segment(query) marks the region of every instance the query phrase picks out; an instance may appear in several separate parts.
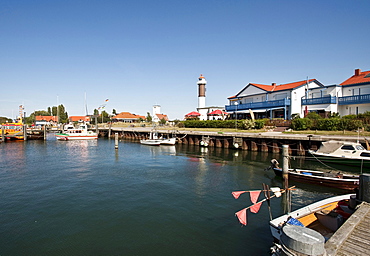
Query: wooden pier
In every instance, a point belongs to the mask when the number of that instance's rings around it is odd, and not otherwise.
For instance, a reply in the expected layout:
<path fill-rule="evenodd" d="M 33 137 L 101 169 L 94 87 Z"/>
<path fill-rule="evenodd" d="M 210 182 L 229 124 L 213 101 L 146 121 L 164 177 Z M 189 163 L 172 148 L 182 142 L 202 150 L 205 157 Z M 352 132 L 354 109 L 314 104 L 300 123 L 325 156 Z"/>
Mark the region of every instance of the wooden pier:
<path fill-rule="evenodd" d="M 335 233 L 325 244 L 325 248 L 328 256 L 360 255 L 366 256 L 370 254 L 370 234 L 369 230 L 370 226 L 370 204 L 364 201 L 358 208 L 342 226 Z"/>
<path fill-rule="evenodd" d="M 198 131 L 164 130 L 158 129 L 157 131 L 159 136 L 168 137 L 176 136 L 179 139 L 176 141 L 180 144 L 184 144 L 204 146 L 219 148 L 226 148 L 261 152 L 280 153 L 281 151 L 282 145 L 289 145 L 288 151 L 290 155 L 302 156 L 306 154 L 308 149 L 317 150 L 323 141 L 333 140 L 350 141 L 355 142 L 358 140 L 357 136 L 326 136 L 310 134 L 286 134 L 279 132 L 263 132 L 259 133 L 237 132 L 216 132 Z M 134 141 L 139 141 L 142 139 L 147 139 L 152 129 L 147 127 L 99 127 L 99 133 L 100 137 L 112 137 L 113 134 L 118 133 L 118 136 L 122 139 Z M 365 145 L 365 139 L 361 138 L 359 142 Z"/>

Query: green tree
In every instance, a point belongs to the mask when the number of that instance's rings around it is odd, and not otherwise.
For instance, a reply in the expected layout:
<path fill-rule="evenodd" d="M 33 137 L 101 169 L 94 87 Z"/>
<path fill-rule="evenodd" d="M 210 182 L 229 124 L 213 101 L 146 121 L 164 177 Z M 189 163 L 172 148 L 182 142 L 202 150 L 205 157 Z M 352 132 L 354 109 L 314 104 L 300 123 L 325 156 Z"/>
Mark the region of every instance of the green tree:
<path fill-rule="evenodd" d="M 117 115 L 116 109 L 113 109 L 112 112 L 113 115 Z"/>
<path fill-rule="evenodd" d="M 57 107 L 55 106 L 52 107 L 52 113 L 51 111 L 52 115 L 53 116 L 57 116 L 58 114 Z"/>
<path fill-rule="evenodd" d="M 68 113 L 66 112 L 64 107 L 62 103 L 61 105 L 58 106 L 59 118 L 59 123 L 67 123 L 68 121 Z"/>
<path fill-rule="evenodd" d="M 51 116 L 52 116 L 51 108 L 49 106 L 47 111 L 50 117 Z"/>
<path fill-rule="evenodd" d="M 147 114 L 146 121 L 150 123 L 151 121 L 152 123 L 152 117 L 148 111 Z"/>
<path fill-rule="evenodd" d="M 159 123 L 162 125 L 164 125 L 168 122 L 163 118 L 162 118 Z"/>

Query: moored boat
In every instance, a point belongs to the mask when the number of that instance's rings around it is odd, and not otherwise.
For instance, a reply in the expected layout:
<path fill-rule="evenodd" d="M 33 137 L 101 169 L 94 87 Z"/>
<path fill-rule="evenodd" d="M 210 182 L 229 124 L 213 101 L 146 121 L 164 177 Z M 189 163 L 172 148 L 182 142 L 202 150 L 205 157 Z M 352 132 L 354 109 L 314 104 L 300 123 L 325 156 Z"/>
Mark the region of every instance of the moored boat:
<path fill-rule="evenodd" d="M 23 140 L 24 138 L 23 123 L 21 118 L 19 121 L 10 123 L 3 123 L 1 126 L 2 131 L 3 129 L 4 138 L 5 136 L 6 140 Z"/>
<path fill-rule="evenodd" d="M 92 131 L 89 131 L 86 124 L 82 124 L 77 128 L 71 128 L 63 131 L 63 132 L 55 134 L 56 138 L 59 140 L 63 140 L 67 141 L 72 140 L 91 140 L 98 139 L 98 134 Z"/>
<path fill-rule="evenodd" d="M 315 151 L 311 150 L 307 151 L 315 157 L 318 160 L 323 162 L 336 164 L 340 164 L 359 167 L 363 169 L 370 168 L 370 150 L 366 150 L 360 143 L 349 142 L 345 141 L 327 141 L 322 143 L 321 147 Z"/>
<path fill-rule="evenodd" d="M 316 231 L 326 238 L 327 241 L 333 234 L 354 211 L 350 206 L 350 200 L 355 199 L 355 194 L 347 194 L 345 195 L 335 196 L 316 202 L 274 219 L 269 222 L 271 233 L 275 240 L 280 241 L 283 233 L 283 227 L 287 225 L 295 225 L 305 227 Z"/>
<path fill-rule="evenodd" d="M 174 145 L 176 144 L 176 140 L 177 140 L 174 136 L 173 138 L 161 139 L 160 145 Z"/>
<path fill-rule="evenodd" d="M 291 180 L 306 183 L 335 188 L 347 190 L 353 190 L 359 187 L 359 175 L 353 175 L 343 174 L 339 172 L 334 173 L 318 171 L 297 169 L 288 169 L 289 180 Z M 273 170 L 276 175 L 281 177 L 283 172 L 281 168 L 273 167 Z"/>

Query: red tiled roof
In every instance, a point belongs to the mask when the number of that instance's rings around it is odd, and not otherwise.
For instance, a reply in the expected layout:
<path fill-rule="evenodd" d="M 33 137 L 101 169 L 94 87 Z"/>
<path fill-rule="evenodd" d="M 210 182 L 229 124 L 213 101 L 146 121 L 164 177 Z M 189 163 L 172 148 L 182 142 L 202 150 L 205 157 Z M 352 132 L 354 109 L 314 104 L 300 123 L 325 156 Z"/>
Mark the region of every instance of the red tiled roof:
<path fill-rule="evenodd" d="M 167 122 L 168 120 L 168 116 L 163 114 L 156 114 L 156 115 L 160 120 L 165 119 Z"/>
<path fill-rule="evenodd" d="M 69 117 L 68 119 L 72 122 L 77 122 L 81 120 L 86 122 L 90 121 L 90 117 L 86 116 L 69 116 Z"/>
<path fill-rule="evenodd" d="M 140 119 L 138 118 L 146 119 L 146 117 L 144 116 L 142 116 L 134 114 L 127 112 L 121 112 L 121 113 L 111 118 L 114 119 Z"/>
<path fill-rule="evenodd" d="M 285 90 L 296 88 L 303 85 L 307 83 L 307 79 L 302 81 L 300 81 L 286 84 L 276 85 L 266 85 L 250 83 L 252 84 L 249 84 L 257 87 L 263 90 L 270 92 Z M 317 79 L 311 79 L 309 80 L 308 81 L 309 83 Z"/>
<path fill-rule="evenodd" d="M 58 118 L 57 116 L 35 116 L 35 120 L 38 121 L 53 121 L 57 122 Z"/>
<path fill-rule="evenodd" d="M 370 71 L 364 71 L 362 73 L 359 69 L 355 71 L 355 75 L 354 75 L 340 84 L 341 85 L 348 85 L 364 83 L 370 83 Z"/>

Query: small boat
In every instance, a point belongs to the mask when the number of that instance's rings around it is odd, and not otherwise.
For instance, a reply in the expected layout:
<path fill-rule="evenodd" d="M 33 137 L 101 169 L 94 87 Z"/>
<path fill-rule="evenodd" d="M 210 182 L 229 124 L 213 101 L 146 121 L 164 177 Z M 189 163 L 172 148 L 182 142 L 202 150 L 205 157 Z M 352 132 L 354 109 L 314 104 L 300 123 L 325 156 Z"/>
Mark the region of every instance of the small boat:
<path fill-rule="evenodd" d="M 355 211 L 356 203 L 355 194 L 348 194 L 328 198 L 311 204 L 274 219 L 269 222 L 271 234 L 277 243 L 271 249 L 273 255 L 327 255 L 325 249 L 325 243 Z"/>
<path fill-rule="evenodd" d="M 174 136 L 173 138 L 161 139 L 160 145 L 175 145 L 177 140 Z"/>
<path fill-rule="evenodd" d="M 158 146 L 161 145 L 162 139 L 159 139 L 156 131 L 151 131 L 149 137 L 149 139 L 146 139 L 140 140 L 140 143 L 144 145 L 154 146 Z"/>
<path fill-rule="evenodd" d="M 350 199 L 355 198 L 355 194 L 347 194 L 345 195 L 335 196 L 316 202 L 274 219 L 269 222 L 271 233 L 275 240 L 281 241 L 282 229 L 285 225 L 296 225 L 306 227 L 315 230 L 325 237 L 326 240 L 330 238 L 333 233 L 342 225 L 345 220 L 349 218 L 354 211 L 350 206 Z"/>
<path fill-rule="evenodd" d="M 175 145 L 177 140 L 175 137 L 171 138 L 159 138 L 158 135 L 157 131 L 154 130 L 150 132 L 149 139 L 141 140 L 140 141 L 141 144 L 146 145 L 156 146 L 163 145 Z"/>
<path fill-rule="evenodd" d="M 360 143 L 349 142 L 343 141 L 327 141 L 322 143 L 321 147 L 315 151 L 311 150 L 307 151 L 320 161 L 328 163 L 348 165 L 353 166 L 360 167 L 363 169 L 370 168 L 370 150 L 366 150 Z"/>
<path fill-rule="evenodd" d="M 15 122 L 9 123 L 3 123 L 1 126 L 4 131 L 4 136 L 6 139 L 7 140 L 23 140 L 24 138 L 23 123 L 21 118 L 20 120 Z"/>
<path fill-rule="evenodd" d="M 288 174 L 289 180 L 292 180 L 300 182 L 313 184 L 317 185 L 330 187 L 347 190 L 353 190 L 359 187 L 359 175 L 353 175 L 343 174 L 339 172 L 334 172 L 336 173 L 318 171 L 298 169 L 288 169 Z M 271 167 L 276 175 L 282 177 L 283 172 L 281 168 L 279 168 L 277 160 L 273 159 L 271 161 L 272 165 Z"/>
<path fill-rule="evenodd" d="M 87 127 L 87 124 L 82 124 L 77 128 L 73 128 L 69 127 L 69 128 L 60 133 L 55 134 L 56 138 L 59 140 L 63 140 L 67 141 L 72 140 L 89 140 L 98 139 L 98 134 L 92 131 L 89 131 Z"/>

